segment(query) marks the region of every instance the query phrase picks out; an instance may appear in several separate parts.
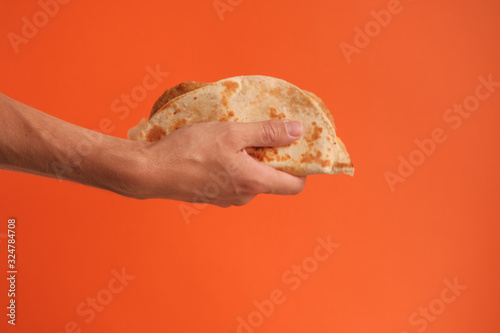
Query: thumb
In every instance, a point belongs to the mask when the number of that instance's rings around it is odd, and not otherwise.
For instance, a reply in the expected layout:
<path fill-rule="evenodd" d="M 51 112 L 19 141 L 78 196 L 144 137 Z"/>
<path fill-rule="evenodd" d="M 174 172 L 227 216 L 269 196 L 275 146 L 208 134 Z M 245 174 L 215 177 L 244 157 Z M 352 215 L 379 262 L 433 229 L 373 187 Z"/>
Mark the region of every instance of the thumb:
<path fill-rule="evenodd" d="M 245 126 L 244 127 L 241 132 L 244 146 L 243 148 L 249 147 L 268 146 L 283 146 L 291 143 L 297 140 L 302 135 L 303 129 L 301 123 L 297 121 L 285 120 L 271 120 L 267 121 L 241 124 Z"/>

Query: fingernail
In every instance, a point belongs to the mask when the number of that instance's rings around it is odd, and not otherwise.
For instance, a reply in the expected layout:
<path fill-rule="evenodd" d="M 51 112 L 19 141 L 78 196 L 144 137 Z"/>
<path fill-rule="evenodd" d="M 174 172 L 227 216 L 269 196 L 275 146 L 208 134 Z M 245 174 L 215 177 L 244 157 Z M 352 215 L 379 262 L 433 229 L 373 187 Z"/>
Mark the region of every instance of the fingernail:
<path fill-rule="evenodd" d="M 286 130 L 288 135 L 292 137 L 300 137 L 302 134 L 303 130 L 302 125 L 300 122 L 294 121 L 290 121 L 286 120 L 285 123 Z"/>

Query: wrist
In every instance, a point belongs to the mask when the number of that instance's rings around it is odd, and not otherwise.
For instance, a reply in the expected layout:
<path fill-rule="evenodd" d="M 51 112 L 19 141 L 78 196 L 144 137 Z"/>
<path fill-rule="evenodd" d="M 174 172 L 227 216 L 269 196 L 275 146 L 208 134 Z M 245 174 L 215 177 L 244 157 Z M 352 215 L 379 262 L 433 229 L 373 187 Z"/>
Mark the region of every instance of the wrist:
<path fill-rule="evenodd" d="M 99 133 L 100 138 L 95 140 L 101 142 L 91 147 L 85 156 L 77 156 L 75 161 L 69 158 L 65 158 L 60 164 L 64 165 L 62 174 L 57 177 L 107 190 L 127 197 L 138 198 L 143 198 L 143 176 L 147 167 L 147 160 L 145 156 L 144 143 L 104 135 Z"/>
<path fill-rule="evenodd" d="M 111 164 L 109 177 L 106 177 L 106 189 L 127 197 L 138 199 L 145 199 L 151 196 L 147 193 L 148 185 L 151 173 L 151 168 L 147 152 L 149 143 L 119 139 L 120 143 L 115 156 L 111 156 L 112 160 Z"/>

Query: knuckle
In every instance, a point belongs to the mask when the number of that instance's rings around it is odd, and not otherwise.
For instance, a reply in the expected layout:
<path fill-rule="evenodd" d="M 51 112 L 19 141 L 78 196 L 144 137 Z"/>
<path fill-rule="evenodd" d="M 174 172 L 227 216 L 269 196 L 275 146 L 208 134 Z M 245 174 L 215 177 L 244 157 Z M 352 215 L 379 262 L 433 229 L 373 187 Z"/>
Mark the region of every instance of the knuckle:
<path fill-rule="evenodd" d="M 266 192 L 267 188 L 265 184 L 261 181 L 255 177 L 249 176 L 244 176 L 238 183 L 238 184 L 235 191 L 237 195 L 255 195 L 257 194 Z"/>
<path fill-rule="evenodd" d="M 279 127 L 277 123 L 271 122 L 266 122 L 262 124 L 262 138 L 263 142 L 270 143 L 277 141 L 280 137 L 281 132 Z"/>
<path fill-rule="evenodd" d="M 239 132 L 235 126 L 226 126 L 230 124 L 223 124 L 225 125 L 223 137 L 224 144 L 226 144 L 233 145 L 238 143 L 239 139 Z"/>
<path fill-rule="evenodd" d="M 266 193 L 268 190 L 268 186 L 260 180 L 258 179 L 254 179 L 251 184 L 252 193 L 258 194 L 262 193 Z"/>
<path fill-rule="evenodd" d="M 241 196 L 250 194 L 252 192 L 250 188 L 246 182 L 243 182 L 236 185 L 235 186 L 234 191 L 234 195 L 237 196 Z"/>

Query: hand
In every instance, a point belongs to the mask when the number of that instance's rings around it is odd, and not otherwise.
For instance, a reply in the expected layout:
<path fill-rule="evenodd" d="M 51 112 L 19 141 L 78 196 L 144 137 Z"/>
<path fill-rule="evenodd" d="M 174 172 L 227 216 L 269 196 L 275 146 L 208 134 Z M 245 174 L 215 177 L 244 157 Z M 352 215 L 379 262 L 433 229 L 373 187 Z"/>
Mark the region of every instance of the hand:
<path fill-rule="evenodd" d="M 306 177 L 298 177 L 282 172 L 255 160 L 246 153 L 245 148 L 260 146 L 281 146 L 289 144 L 299 138 L 302 133 L 302 127 L 300 123 L 293 121 L 274 120 L 254 123 L 236 123 L 232 122 L 214 123 L 201 123 L 179 129 L 159 141 L 151 143 L 142 143 L 141 153 L 143 161 L 135 193 L 130 196 L 137 198 L 166 198 L 191 202 L 204 202 L 223 207 L 244 205 L 261 193 L 281 194 L 285 195 L 298 194 L 305 185 Z"/>

